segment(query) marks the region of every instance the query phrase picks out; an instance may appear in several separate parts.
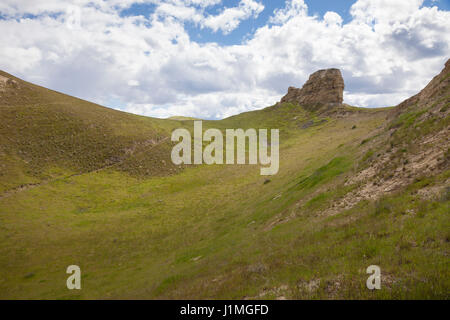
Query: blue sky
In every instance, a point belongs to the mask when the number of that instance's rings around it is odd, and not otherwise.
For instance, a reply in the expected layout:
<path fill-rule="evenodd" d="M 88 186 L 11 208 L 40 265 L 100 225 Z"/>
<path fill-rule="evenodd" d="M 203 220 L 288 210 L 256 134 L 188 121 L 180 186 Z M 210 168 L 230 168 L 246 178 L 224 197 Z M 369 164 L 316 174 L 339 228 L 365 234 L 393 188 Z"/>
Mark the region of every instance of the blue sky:
<path fill-rule="evenodd" d="M 214 32 L 209 29 L 200 28 L 193 23 L 186 23 L 186 29 L 192 40 L 200 43 L 211 42 L 216 42 L 222 45 L 232 45 L 239 44 L 247 39 L 259 28 L 265 25 L 269 24 L 269 20 L 275 10 L 285 7 L 285 1 L 277 0 L 263 0 L 258 1 L 264 5 L 264 10 L 254 19 L 249 19 L 241 22 L 238 28 L 237 28 L 227 35 L 220 32 Z M 357 0 L 305 0 L 310 15 L 315 15 L 322 18 L 326 12 L 333 11 L 339 14 L 342 18 L 344 23 L 348 23 L 351 19 L 350 8 Z M 120 13 L 125 16 L 140 15 L 148 16 L 152 14 L 157 6 L 152 3 L 145 4 L 137 3 L 125 9 Z M 222 3 L 206 8 L 205 12 L 211 15 L 220 13 L 225 8 L 234 7 L 239 4 L 239 0 L 224 0 Z M 442 10 L 450 10 L 450 0 L 425 0 L 422 6 L 436 6 Z"/>
<path fill-rule="evenodd" d="M 117 109 L 138 114 L 163 118 L 178 115 L 212 119 L 219 119 L 243 112 L 262 108 L 278 102 L 289 86 L 301 87 L 311 73 L 319 69 L 334 67 L 342 71 L 345 83 L 344 102 L 363 107 L 393 106 L 416 93 L 441 70 L 450 55 L 450 0 L 292 0 L 282 1 L 258 0 L 1 0 L 0 5 L 0 69 L 43 86 Z"/>

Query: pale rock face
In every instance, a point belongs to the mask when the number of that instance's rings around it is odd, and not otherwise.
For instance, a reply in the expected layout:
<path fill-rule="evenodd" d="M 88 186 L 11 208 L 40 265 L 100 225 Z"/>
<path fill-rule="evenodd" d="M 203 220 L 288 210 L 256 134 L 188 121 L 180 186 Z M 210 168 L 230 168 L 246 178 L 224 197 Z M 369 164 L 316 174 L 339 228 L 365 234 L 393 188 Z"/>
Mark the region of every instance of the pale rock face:
<path fill-rule="evenodd" d="M 339 69 L 333 69 L 320 70 L 310 75 L 309 80 L 305 83 L 301 89 L 293 87 L 289 87 L 288 92 L 281 100 L 282 103 L 286 102 L 298 104 L 307 109 L 315 111 L 324 107 L 328 109 L 341 105 L 343 101 L 344 81 L 341 73 Z"/>
<path fill-rule="evenodd" d="M 18 87 L 18 86 L 17 82 L 13 80 L 8 78 L 1 75 L 0 76 L 0 91 L 5 91 L 8 89 L 14 89 Z"/>

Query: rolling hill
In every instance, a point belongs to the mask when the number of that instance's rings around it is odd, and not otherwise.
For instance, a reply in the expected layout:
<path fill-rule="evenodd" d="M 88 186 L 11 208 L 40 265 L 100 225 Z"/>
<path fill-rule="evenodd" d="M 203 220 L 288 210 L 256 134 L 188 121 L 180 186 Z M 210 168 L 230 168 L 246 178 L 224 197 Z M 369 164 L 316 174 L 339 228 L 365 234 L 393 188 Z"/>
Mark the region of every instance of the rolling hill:
<path fill-rule="evenodd" d="M 87 299 L 144 298 L 302 299 L 306 298 L 355 299 L 449 298 L 449 157 L 450 63 L 418 94 L 395 107 L 375 109 L 358 108 L 343 104 L 338 92 L 343 89 L 337 71 L 319 71 L 326 76 L 312 76 L 302 89 L 290 88 L 288 94 L 274 106 L 216 121 L 203 121 L 203 128 L 280 128 L 280 172 L 268 178 L 259 174 L 259 165 L 216 165 L 174 166 L 170 159 L 172 129 L 183 127 L 192 130 L 193 120 L 184 118 L 158 119 L 138 116 L 113 110 L 28 83 L 4 72 L 0 73 L 0 293 L 1 298 Z M 82 271 L 82 290 L 68 291 L 65 285 L 67 265 L 78 264 Z M 366 268 L 370 265 L 379 265 L 382 273 L 382 290 L 369 291 L 366 287 Z"/>

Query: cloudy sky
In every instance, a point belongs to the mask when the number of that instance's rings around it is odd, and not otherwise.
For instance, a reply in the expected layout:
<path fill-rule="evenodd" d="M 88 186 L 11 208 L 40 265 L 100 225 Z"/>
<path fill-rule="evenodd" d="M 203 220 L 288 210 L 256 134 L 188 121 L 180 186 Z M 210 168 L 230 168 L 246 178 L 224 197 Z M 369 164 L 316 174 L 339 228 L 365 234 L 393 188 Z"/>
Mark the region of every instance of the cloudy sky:
<path fill-rule="evenodd" d="M 217 119 L 271 105 L 280 99 L 291 85 L 301 87 L 311 73 L 319 69 L 337 67 L 343 72 L 346 86 L 344 97 L 346 103 L 367 107 L 395 105 L 418 91 L 439 72 L 450 55 L 450 0 L 309 0 L 99 0 L 0 0 L 0 69 L 37 84 L 124 111 L 158 117 L 178 115 L 193 116 L 208 119 Z"/>

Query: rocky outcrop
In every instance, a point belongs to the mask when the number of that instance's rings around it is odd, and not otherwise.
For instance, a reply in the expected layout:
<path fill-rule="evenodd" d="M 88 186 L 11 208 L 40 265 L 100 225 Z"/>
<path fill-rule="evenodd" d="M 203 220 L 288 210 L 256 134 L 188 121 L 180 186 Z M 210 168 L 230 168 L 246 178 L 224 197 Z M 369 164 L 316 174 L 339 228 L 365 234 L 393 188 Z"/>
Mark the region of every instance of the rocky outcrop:
<path fill-rule="evenodd" d="M 339 69 L 330 69 L 320 70 L 310 75 L 309 80 L 305 83 L 301 89 L 293 87 L 289 87 L 288 92 L 281 100 L 281 102 L 298 104 L 307 109 L 315 111 L 324 107 L 328 109 L 333 107 L 342 105 L 343 100 L 344 82 L 342 75 Z"/>
<path fill-rule="evenodd" d="M 0 75 L 0 91 L 5 91 L 8 89 L 15 89 L 18 87 L 18 83 L 14 80 Z"/>

